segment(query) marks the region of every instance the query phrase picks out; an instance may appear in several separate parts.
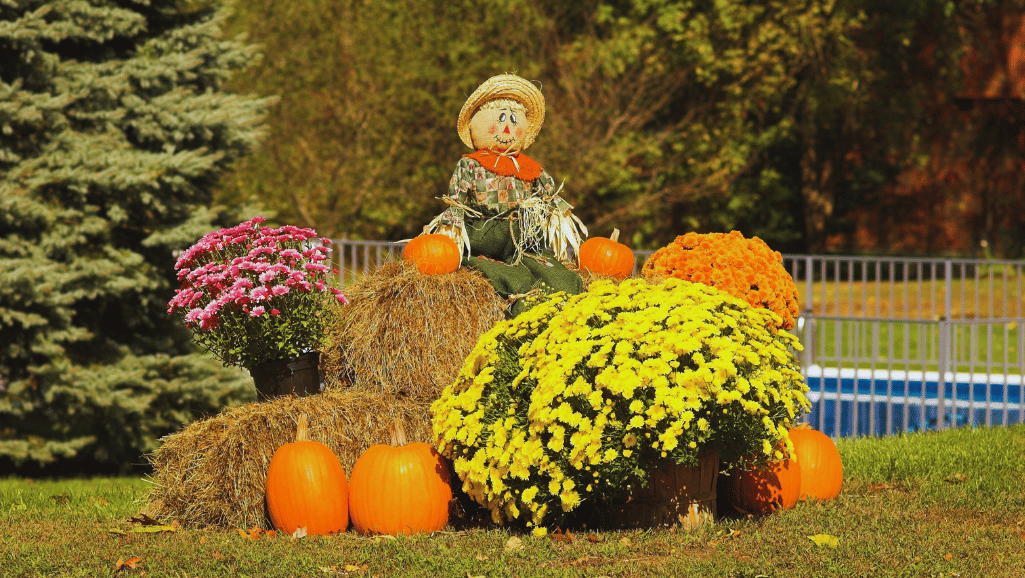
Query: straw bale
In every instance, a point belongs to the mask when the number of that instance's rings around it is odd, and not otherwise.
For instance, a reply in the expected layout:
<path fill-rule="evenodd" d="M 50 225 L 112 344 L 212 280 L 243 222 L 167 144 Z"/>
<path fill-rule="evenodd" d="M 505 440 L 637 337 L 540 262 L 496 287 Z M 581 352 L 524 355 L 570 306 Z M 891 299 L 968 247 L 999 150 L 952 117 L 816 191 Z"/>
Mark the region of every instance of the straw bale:
<path fill-rule="evenodd" d="M 385 397 L 377 393 L 347 388 L 307 397 L 288 396 L 229 409 L 216 416 L 195 422 L 183 430 L 162 439 L 160 447 L 149 457 L 153 470 L 151 481 L 153 485 L 143 512 L 155 518 L 175 519 L 185 526 L 241 527 L 266 526 L 265 499 L 265 479 L 270 460 L 278 447 L 294 441 L 298 416 L 305 411 L 309 419 L 309 439 L 325 443 L 335 454 L 348 474 L 355 461 L 370 445 L 390 443 L 389 427 L 397 417 L 403 419 L 408 441 L 433 443 L 429 413 L 429 403 Z"/>
<path fill-rule="evenodd" d="M 412 265 L 401 261 L 384 264 L 344 290 L 349 302 L 329 324 L 328 333 L 332 345 L 322 354 L 321 371 L 327 389 L 350 387 L 361 390 L 425 401 L 435 400 L 443 388 L 453 382 L 466 357 L 483 334 L 504 318 L 508 306 L 483 275 L 471 268 L 463 267 L 450 274 L 423 275 Z"/>

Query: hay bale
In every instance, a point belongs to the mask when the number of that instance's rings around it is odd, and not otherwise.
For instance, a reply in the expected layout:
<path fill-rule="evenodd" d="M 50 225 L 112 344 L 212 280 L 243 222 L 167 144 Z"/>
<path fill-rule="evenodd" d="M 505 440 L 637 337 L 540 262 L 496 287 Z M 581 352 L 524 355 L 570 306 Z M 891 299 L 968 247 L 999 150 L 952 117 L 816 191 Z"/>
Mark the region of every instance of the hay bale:
<path fill-rule="evenodd" d="M 176 519 L 185 526 L 243 527 L 266 526 L 265 499 L 265 478 L 270 461 L 277 448 L 294 440 L 298 415 L 304 412 L 309 416 L 309 438 L 326 444 L 338 458 L 348 474 L 357 458 L 370 446 L 390 442 L 389 427 L 395 418 L 403 419 L 408 440 L 433 443 L 428 403 L 405 399 L 383 397 L 377 393 L 355 389 L 330 391 L 310 397 L 286 397 L 229 409 L 216 416 L 195 422 L 183 430 L 162 439 L 160 447 L 149 458 L 154 471 L 150 481 L 154 484 L 143 511 L 154 518 Z"/>
<path fill-rule="evenodd" d="M 321 373 L 328 389 L 349 387 L 361 390 L 424 401 L 434 401 L 445 386 L 453 382 L 466 357 L 483 334 L 504 318 L 508 305 L 496 292 L 486 278 L 474 269 L 463 267 L 450 274 L 422 275 L 413 266 L 404 262 L 391 262 L 368 274 L 345 290 L 349 302 L 329 325 L 328 332 L 333 345 L 322 354 Z"/>

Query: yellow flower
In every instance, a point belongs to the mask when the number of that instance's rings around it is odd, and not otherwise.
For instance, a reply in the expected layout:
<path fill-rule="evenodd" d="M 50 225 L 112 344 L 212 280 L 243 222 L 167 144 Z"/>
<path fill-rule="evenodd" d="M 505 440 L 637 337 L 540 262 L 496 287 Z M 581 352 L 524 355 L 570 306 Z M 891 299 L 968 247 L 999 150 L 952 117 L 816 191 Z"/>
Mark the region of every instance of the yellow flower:
<path fill-rule="evenodd" d="M 529 503 L 533 501 L 537 494 L 539 490 L 537 486 L 532 486 L 521 494 L 521 498 L 524 503 Z"/>
<path fill-rule="evenodd" d="M 495 520 L 511 520 L 528 511 L 529 523 L 536 526 L 547 522 L 548 505 L 558 498 L 564 510 L 624 482 L 623 473 L 649 464 L 636 462 L 638 439 L 649 439 L 653 450 L 675 457 L 692 455 L 700 444 L 715 443 L 719 435 L 739 437 L 746 448 L 786 439 L 786 425 L 810 405 L 803 392 L 808 390 L 787 347 L 790 338 L 766 329 L 767 315 L 751 315 L 747 305 L 712 288 L 673 279 L 657 286 L 631 279 L 618 285 L 596 281 L 585 294 L 552 298 L 511 321 L 501 322 L 481 338 L 454 382 L 431 407 L 433 431 L 441 452 L 450 458 L 467 494 L 490 510 Z M 717 407 L 724 412 L 713 425 L 704 416 Z"/>

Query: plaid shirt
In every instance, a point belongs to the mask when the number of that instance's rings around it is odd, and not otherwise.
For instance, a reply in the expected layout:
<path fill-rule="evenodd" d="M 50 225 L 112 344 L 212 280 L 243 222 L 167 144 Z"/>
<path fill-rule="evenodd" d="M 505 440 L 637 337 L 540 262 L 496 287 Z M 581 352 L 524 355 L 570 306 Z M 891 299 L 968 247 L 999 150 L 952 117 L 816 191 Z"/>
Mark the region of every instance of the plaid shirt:
<path fill-rule="evenodd" d="M 449 197 L 460 204 L 480 212 L 486 219 L 515 208 L 525 199 L 536 196 L 550 197 L 560 214 L 573 208 L 569 204 L 555 193 L 555 181 L 546 171 L 542 170 L 540 176 L 531 183 L 512 176 L 501 176 L 486 169 L 478 161 L 463 156 L 458 164 L 449 184 Z M 441 225 L 460 229 L 464 226 L 466 216 L 463 208 L 456 206 L 450 206 L 434 221 Z"/>

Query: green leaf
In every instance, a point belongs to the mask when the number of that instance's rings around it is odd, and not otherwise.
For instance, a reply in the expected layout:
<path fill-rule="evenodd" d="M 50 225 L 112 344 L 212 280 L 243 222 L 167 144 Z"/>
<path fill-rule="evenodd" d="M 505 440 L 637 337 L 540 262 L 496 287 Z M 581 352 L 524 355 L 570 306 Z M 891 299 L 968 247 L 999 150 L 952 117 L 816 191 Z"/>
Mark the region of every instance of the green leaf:
<path fill-rule="evenodd" d="M 136 533 L 152 533 L 175 532 L 178 530 L 173 526 L 167 525 L 152 525 L 150 526 L 139 526 L 132 528 L 131 532 Z"/>

